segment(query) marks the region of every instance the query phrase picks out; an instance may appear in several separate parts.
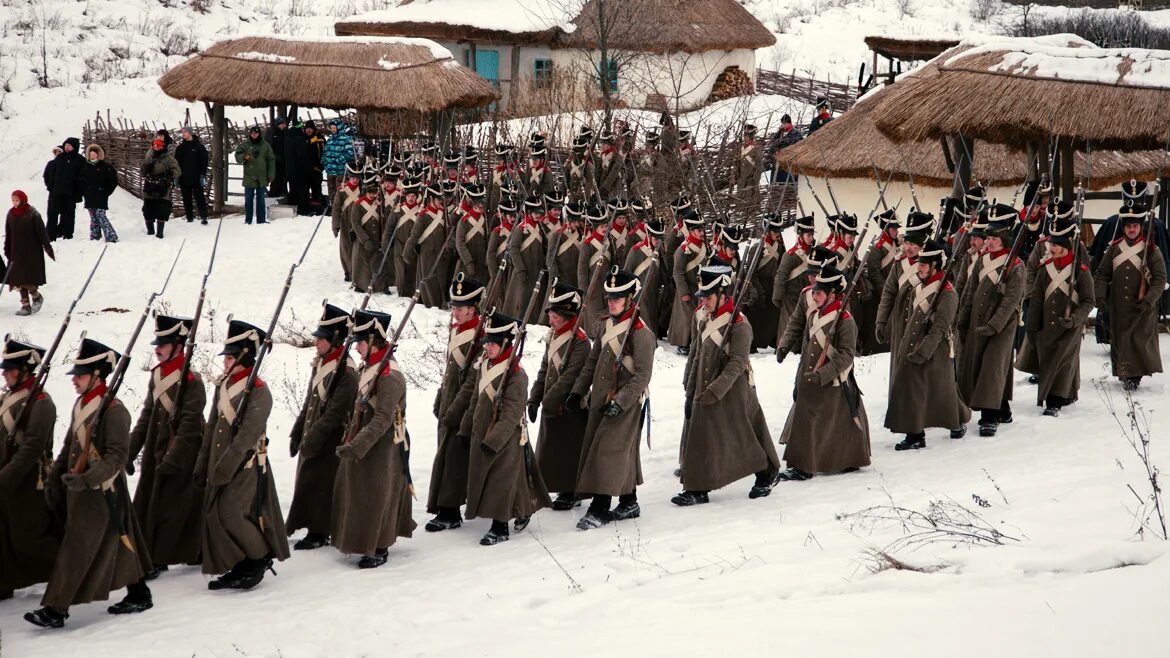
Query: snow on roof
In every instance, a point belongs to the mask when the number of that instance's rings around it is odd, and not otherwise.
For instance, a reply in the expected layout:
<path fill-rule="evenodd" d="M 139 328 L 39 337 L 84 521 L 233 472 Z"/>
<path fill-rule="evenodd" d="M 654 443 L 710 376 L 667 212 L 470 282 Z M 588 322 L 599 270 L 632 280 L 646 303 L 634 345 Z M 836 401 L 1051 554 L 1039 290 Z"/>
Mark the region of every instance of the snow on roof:
<path fill-rule="evenodd" d="M 416 46 L 428 48 L 432 56 L 435 60 L 448 59 L 453 59 L 452 53 L 446 48 L 430 39 L 411 37 L 322 36 L 318 37 L 282 35 L 278 34 L 257 34 L 233 35 L 230 40 L 249 38 L 260 38 L 295 43 L 312 43 L 331 44 L 346 43 L 393 46 Z M 246 59 L 262 59 L 273 62 L 282 62 L 287 61 L 282 59 L 271 59 L 279 56 L 262 53 L 240 53 L 236 56 Z M 258 55 L 255 57 L 248 57 L 249 54 Z"/>
<path fill-rule="evenodd" d="M 571 2 L 560 2 L 556 0 L 411 0 L 390 8 L 361 14 L 345 19 L 344 23 L 427 23 L 511 33 L 524 33 L 541 32 L 556 28 L 569 32 L 575 29 L 571 22 L 575 14 Z"/>
<path fill-rule="evenodd" d="M 237 53 L 236 57 L 243 59 L 272 62 L 275 63 L 291 63 L 296 61 L 296 57 L 278 55 L 274 54 L 254 51 Z"/>

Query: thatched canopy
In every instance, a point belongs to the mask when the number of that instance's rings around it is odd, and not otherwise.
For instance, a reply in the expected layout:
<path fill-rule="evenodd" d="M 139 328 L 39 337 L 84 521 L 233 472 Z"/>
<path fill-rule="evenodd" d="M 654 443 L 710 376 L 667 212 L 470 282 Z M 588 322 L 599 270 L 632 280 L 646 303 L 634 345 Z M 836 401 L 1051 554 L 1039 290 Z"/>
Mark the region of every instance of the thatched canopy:
<path fill-rule="evenodd" d="M 167 95 L 189 101 L 206 101 L 223 105 L 261 107 L 284 104 L 335 109 L 436 111 L 449 108 L 470 108 L 483 106 L 500 98 L 498 92 L 481 77 L 453 60 L 450 52 L 431 41 L 420 39 L 382 38 L 333 38 L 321 40 L 260 36 L 250 36 L 219 42 L 168 71 L 158 82 Z"/>
<path fill-rule="evenodd" d="M 948 49 L 959 45 L 959 40 L 933 39 L 920 39 L 882 36 L 867 36 L 864 41 L 870 50 L 884 57 L 905 61 L 923 61 L 932 59 Z"/>
<path fill-rule="evenodd" d="M 915 76 L 917 84 L 901 86 L 882 104 L 877 127 L 897 140 L 935 139 L 942 135 L 959 134 L 1021 147 L 1031 143 L 1045 143 L 1053 136 L 1081 150 L 1088 141 L 1096 148 L 1135 151 L 1163 149 L 1170 136 L 1170 52 L 1139 49 L 1101 49 L 1087 44 L 1076 47 L 992 42 L 949 57 L 940 57 L 932 70 Z"/>
<path fill-rule="evenodd" d="M 384 36 L 419 37 L 443 41 L 461 41 L 465 40 L 513 45 L 549 44 L 555 39 L 562 24 L 567 24 L 570 16 L 564 16 L 562 9 L 550 0 L 400 0 L 389 8 L 358 15 L 335 23 L 334 29 L 337 36 Z"/>
<path fill-rule="evenodd" d="M 736 0 L 613 0 L 607 3 L 588 0 L 577 17 L 573 19 L 574 31 L 560 35 L 556 48 L 595 48 L 599 38 L 599 25 L 607 22 L 614 25 L 608 36 L 608 47 L 620 50 L 660 53 L 673 52 L 697 53 L 714 50 L 751 49 L 770 47 L 776 43 L 774 35 L 753 15 Z M 609 21 L 599 20 L 601 3 L 605 5 L 606 14 L 611 17 Z"/>

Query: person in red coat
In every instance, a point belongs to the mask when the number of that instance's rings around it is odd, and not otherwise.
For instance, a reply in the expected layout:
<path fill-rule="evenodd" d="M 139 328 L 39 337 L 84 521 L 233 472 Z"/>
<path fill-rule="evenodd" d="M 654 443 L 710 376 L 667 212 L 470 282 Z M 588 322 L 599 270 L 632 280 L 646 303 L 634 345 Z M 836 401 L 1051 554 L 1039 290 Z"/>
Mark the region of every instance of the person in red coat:
<path fill-rule="evenodd" d="M 20 316 L 27 316 L 40 310 L 43 304 L 43 298 L 38 288 L 46 283 L 45 254 L 55 261 L 55 255 L 43 220 L 38 211 L 29 205 L 27 196 L 23 191 L 17 190 L 11 194 L 12 207 L 7 214 L 5 230 L 4 253 L 8 260 L 8 267 L 4 275 L 9 288 L 20 290 L 21 308 L 16 314 Z"/>

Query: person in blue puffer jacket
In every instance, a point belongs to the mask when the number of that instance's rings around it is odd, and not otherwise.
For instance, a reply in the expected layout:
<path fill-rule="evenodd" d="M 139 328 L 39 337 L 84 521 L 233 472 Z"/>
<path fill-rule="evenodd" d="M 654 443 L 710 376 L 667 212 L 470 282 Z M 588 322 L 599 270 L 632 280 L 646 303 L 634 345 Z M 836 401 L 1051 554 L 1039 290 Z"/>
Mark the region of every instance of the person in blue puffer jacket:
<path fill-rule="evenodd" d="M 322 164 L 327 178 L 328 198 L 332 199 L 335 195 L 338 187 L 345 179 L 345 173 L 346 163 L 353 159 L 353 137 L 352 130 L 341 118 L 330 120 L 329 127 L 330 134 L 326 141 L 322 157 Z"/>

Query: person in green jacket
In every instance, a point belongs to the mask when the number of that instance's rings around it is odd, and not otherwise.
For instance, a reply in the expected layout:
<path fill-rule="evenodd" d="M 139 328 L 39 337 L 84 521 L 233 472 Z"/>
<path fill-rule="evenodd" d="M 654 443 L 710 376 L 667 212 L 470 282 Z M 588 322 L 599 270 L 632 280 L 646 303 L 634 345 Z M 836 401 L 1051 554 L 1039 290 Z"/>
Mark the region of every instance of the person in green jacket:
<path fill-rule="evenodd" d="M 249 128 L 248 137 L 237 146 L 234 152 L 235 161 L 244 165 L 243 183 L 245 191 L 245 224 L 252 224 L 254 208 L 257 224 L 267 224 L 265 198 L 267 188 L 271 183 L 275 175 L 276 160 L 274 152 L 269 144 L 263 139 L 260 127 L 256 125 Z"/>

